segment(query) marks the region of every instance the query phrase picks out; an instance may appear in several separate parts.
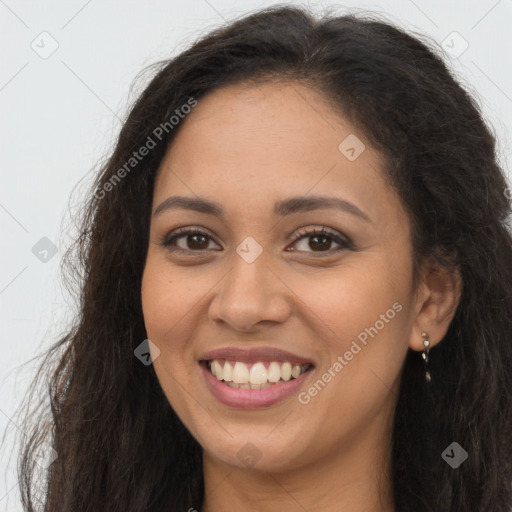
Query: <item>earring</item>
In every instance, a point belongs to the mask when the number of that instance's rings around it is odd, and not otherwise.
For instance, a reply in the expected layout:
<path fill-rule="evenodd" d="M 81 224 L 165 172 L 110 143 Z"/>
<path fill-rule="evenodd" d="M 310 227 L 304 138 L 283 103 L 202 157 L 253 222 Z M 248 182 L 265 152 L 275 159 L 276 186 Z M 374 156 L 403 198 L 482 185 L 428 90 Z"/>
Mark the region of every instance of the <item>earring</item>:
<path fill-rule="evenodd" d="M 428 333 L 424 332 L 422 332 L 423 341 L 424 349 L 422 355 L 422 357 L 425 362 L 425 379 L 427 383 L 431 382 L 431 377 L 430 373 L 428 369 L 428 358 L 430 343 L 429 337 Z"/>

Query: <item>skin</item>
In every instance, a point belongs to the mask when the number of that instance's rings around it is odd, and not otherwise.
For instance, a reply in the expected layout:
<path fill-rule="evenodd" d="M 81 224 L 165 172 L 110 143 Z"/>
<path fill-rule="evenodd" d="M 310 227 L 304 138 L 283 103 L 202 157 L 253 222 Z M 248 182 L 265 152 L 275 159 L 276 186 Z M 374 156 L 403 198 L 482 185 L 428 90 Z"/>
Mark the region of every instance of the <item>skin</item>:
<path fill-rule="evenodd" d="M 197 196 L 221 203 L 226 218 L 184 209 L 169 210 L 151 218 L 150 241 L 142 284 L 143 311 L 148 337 L 161 351 L 153 364 L 160 383 L 172 407 L 204 449 L 205 501 L 201 511 L 249 510 L 272 511 L 286 507 L 286 511 L 394 511 L 390 470 L 390 448 L 393 417 L 402 366 L 408 348 L 423 351 L 422 331 L 428 331 L 432 347 L 444 337 L 460 296 L 460 279 L 426 263 L 419 286 L 413 289 L 410 220 L 400 200 L 386 182 L 380 170 L 384 162 L 365 137 L 333 110 L 320 94 L 298 83 L 268 83 L 226 86 L 202 98 L 182 124 L 158 171 L 154 192 L 153 210 L 171 195 Z M 247 347 L 275 346 L 309 358 L 316 366 L 298 392 L 307 390 L 348 350 L 359 334 L 377 322 L 397 302 L 402 309 L 377 332 L 331 381 L 306 404 L 299 402 L 297 393 L 278 404 L 255 410 L 236 409 L 219 403 L 209 391 L 196 360 L 206 351 L 232 345 Z M 273 215 L 273 202 L 295 196 L 332 195 L 356 205 L 370 220 L 334 208 L 302 212 L 283 217 Z M 199 240 L 184 236 L 174 243 L 186 253 L 173 252 L 159 244 L 163 236 L 185 225 L 199 228 L 211 237 Z M 310 230 L 324 226 L 352 240 L 354 248 L 334 253 L 341 246 L 331 239 L 317 241 L 311 234 L 294 241 L 300 228 Z M 349 134 L 355 134 L 367 147 L 355 161 L 350 161 L 337 148 Z M 250 235 L 263 249 L 259 257 L 249 265 L 235 250 Z M 236 456 L 249 440 L 255 447 L 260 459 L 250 467 Z"/>

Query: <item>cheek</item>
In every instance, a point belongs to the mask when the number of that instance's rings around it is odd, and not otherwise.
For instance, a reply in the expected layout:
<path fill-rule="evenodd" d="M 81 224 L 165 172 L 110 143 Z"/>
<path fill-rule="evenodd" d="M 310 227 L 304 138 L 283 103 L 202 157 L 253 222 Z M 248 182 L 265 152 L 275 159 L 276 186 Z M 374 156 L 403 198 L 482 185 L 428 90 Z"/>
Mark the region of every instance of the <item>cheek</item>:
<path fill-rule="evenodd" d="M 398 275 L 392 273 L 394 270 L 387 267 L 378 254 L 359 255 L 351 262 L 347 262 L 329 271 L 324 270 L 316 276 L 297 274 L 290 278 L 294 294 L 303 305 L 302 309 L 316 322 L 325 334 L 325 338 L 333 340 L 334 348 L 342 348 L 342 344 L 374 324 L 386 311 L 391 310 L 388 316 L 393 320 L 398 314 L 391 308 L 395 302 L 403 300 L 407 288 Z"/>
<path fill-rule="evenodd" d="M 407 349 L 407 333 L 409 322 L 407 310 L 408 296 L 407 264 L 401 270 L 391 267 L 382 257 L 375 253 L 362 256 L 352 264 L 338 268 L 330 275 L 317 279 L 298 277 L 294 279 L 294 291 L 304 304 L 303 312 L 308 316 L 303 322 L 312 326 L 318 341 L 316 345 L 324 348 L 318 380 L 323 378 L 329 382 L 325 387 L 331 389 L 316 402 L 323 407 L 329 407 L 329 403 L 343 404 L 351 409 L 367 406 L 372 408 L 386 396 L 399 374 Z M 317 387 L 323 389 L 321 382 Z"/>
<path fill-rule="evenodd" d="M 325 349 L 320 367 L 315 378 L 298 398 L 302 411 L 310 418 L 311 430 L 319 429 L 320 433 L 312 437 L 312 449 L 319 450 L 316 439 L 321 436 L 324 440 L 322 445 L 328 453 L 331 443 L 338 443 L 342 438 L 350 439 L 358 434 L 363 425 L 371 425 L 384 411 L 392 415 L 396 387 L 407 348 L 405 332 L 407 325 L 405 308 L 400 297 L 385 282 L 359 281 L 366 285 L 352 288 L 348 279 L 344 283 L 332 288 L 332 293 L 336 295 L 336 301 L 329 301 L 327 296 L 308 303 L 315 309 L 312 315 L 322 333 L 319 337 Z M 314 418 L 323 418 L 320 425 Z"/>
<path fill-rule="evenodd" d="M 160 352 L 158 357 L 153 360 L 154 369 L 163 391 L 174 409 L 183 413 L 183 407 L 180 386 L 180 382 L 186 382 L 193 370 L 187 362 L 193 356 L 189 353 L 191 348 L 187 341 L 190 332 L 193 315 L 190 314 L 195 302 L 192 287 L 176 279 L 176 275 L 171 275 L 168 264 L 159 264 L 155 258 L 148 257 L 143 276 L 141 294 L 143 314 L 147 337 L 157 346 Z"/>
<path fill-rule="evenodd" d="M 147 337 L 160 349 L 160 354 L 152 363 L 161 387 L 169 402 L 176 412 L 182 417 L 188 417 L 186 402 L 184 398 L 181 382 L 186 382 L 192 369 L 186 363 L 191 354 L 187 354 L 187 333 L 190 328 L 190 313 L 195 303 L 193 287 L 176 279 L 175 272 L 171 277 L 170 266 L 167 262 L 159 263 L 157 257 L 148 256 L 142 280 L 141 293 L 143 314 Z"/>
<path fill-rule="evenodd" d="M 191 312 L 202 296 L 201 291 L 188 279 L 180 279 L 176 272 L 173 272 L 168 262 L 159 262 L 156 257 L 148 256 L 142 280 L 141 295 L 144 320 L 148 337 L 159 344 L 163 343 L 170 339 L 181 340 L 177 334 L 187 322 L 187 317 Z"/>

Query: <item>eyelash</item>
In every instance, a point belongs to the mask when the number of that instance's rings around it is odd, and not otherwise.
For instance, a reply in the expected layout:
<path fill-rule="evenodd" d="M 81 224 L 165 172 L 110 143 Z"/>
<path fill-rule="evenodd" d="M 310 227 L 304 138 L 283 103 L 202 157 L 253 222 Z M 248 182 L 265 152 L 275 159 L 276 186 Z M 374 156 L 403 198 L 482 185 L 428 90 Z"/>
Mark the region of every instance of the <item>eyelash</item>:
<path fill-rule="evenodd" d="M 354 250 L 354 246 L 351 240 L 347 237 L 342 237 L 328 228 L 323 227 L 320 229 L 316 228 L 308 230 L 307 228 L 301 228 L 292 242 L 293 244 L 304 238 L 316 236 L 324 236 L 331 239 L 341 247 L 335 250 L 320 251 L 316 253 L 314 257 L 319 257 L 323 254 L 330 256 L 346 250 Z M 182 249 L 171 245 L 178 239 L 188 236 L 199 235 L 207 237 L 212 240 L 214 239 L 207 233 L 195 228 L 180 228 L 174 232 L 166 235 L 161 238 L 159 245 L 164 247 L 171 252 L 190 253 L 203 253 L 208 250 L 190 250 Z"/>

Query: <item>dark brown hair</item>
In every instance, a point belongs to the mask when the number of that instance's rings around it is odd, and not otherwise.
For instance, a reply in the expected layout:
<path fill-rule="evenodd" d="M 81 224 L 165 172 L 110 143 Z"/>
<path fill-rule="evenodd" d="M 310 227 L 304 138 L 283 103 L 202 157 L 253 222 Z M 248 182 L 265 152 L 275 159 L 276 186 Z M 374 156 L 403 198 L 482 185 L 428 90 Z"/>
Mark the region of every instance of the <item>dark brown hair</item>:
<path fill-rule="evenodd" d="M 431 385 L 425 388 L 420 354 L 410 350 L 405 360 L 394 424 L 392 471 L 397 512 L 511 512 L 512 504 L 512 237 L 507 221 L 511 209 L 506 180 L 497 162 L 495 139 L 473 99 L 452 76 L 434 44 L 373 16 L 353 15 L 315 17 L 300 7 L 278 6 L 250 14 L 208 34 L 175 58 L 157 64 L 157 73 L 134 104 L 120 132 L 114 151 L 97 177 L 82 213 L 79 236 L 66 255 L 66 269 L 80 289 L 79 312 L 72 326 L 48 352 L 40 370 L 55 362 L 48 388 L 52 413 L 38 413 L 33 427 L 26 418 L 26 435 L 19 463 L 19 477 L 25 511 L 33 511 L 34 454 L 45 437 L 59 455 L 48 468 L 47 494 L 41 502 L 47 512 L 200 510 L 203 498 L 202 451 L 167 402 L 152 366 L 146 367 L 133 354 L 146 335 L 141 305 L 141 280 L 146 256 L 155 172 L 180 126 L 168 127 L 158 144 L 112 187 L 105 187 L 152 133 L 193 97 L 196 101 L 223 85 L 258 80 L 297 80 L 322 93 L 386 158 L 385 174 L 408 210 L 412 226 L 415 269 L 427 256 L 459 269 L 463 283 L 461 300 L 446 337 L 430 351 Z M 440 455 L 454 441 L 470 455 L 461 466 L 453 470 Z"/>

